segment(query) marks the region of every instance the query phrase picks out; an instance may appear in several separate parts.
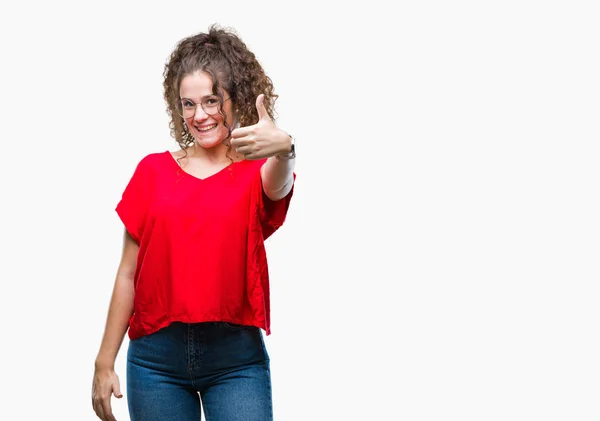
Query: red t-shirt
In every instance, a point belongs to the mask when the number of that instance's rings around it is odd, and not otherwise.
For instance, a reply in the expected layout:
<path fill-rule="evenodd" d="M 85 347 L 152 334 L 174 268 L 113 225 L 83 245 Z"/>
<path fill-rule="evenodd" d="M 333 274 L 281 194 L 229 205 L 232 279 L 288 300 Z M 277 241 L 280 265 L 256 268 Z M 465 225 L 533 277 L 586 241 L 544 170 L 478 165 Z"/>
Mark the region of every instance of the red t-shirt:
<path fill-rule="evenodd" d="M 130 320 L 128 335 L 131 340 L 154 332 L 176 321 L 191 323 L 210 321 L 222 321 L 260 327 L 270 336 L 270 305 L 268 268 L 264 241 L 284 223 L 294 187 L 284 199 L 271 201 L 263 192 L 260 169 L 267 159 L 238 161 L 202 180 L 182 170 L 169 151 L 148 154 L 139 162 L 115 210 L 123 222 L 127 230 L 140 246 L 134 278 L 135 293 L 133 314 Z"/>

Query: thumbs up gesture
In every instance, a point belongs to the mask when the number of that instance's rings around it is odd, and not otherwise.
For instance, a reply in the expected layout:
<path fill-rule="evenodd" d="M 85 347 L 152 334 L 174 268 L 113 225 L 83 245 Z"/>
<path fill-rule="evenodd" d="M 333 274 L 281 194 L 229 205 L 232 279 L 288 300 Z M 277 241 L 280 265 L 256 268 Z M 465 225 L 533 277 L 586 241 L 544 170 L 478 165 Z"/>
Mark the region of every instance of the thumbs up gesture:
<path fill-rule="evenodd" d="M 259 119 L 258 123 L 250 126 L 238 128 L 232 131 L 230 143 L 233 149 L 249 160 L 257 160 L 281 154 L 287 154 L 291 148 L 291 138 L 287 133 L 277 127 L 274 122 L 269 116 L 264 104 L 264 94 L 260 94 L 256 100 L 256 106 L 258 113 Z"/>

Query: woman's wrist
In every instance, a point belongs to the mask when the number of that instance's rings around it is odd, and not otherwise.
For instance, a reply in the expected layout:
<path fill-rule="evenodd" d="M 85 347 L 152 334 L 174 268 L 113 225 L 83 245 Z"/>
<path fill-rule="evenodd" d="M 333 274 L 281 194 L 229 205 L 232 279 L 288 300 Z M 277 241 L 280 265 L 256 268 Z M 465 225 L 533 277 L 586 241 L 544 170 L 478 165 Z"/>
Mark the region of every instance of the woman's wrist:
<path fill-rule="evenodd" d="M 285 147 L 281 153 L 275 155 L 275 157 L 279 160 L 287 160 L 295 158 L 295 140 L 293 136 L 286 133 L 287 138 L 285 143 Z"/>
<path fill-rule="evenodd" d="M 114 369 L 114 364 L 115 364 L 114 360 L 108 359 L 96 359 L 95 364 L 95 369 Z"/>

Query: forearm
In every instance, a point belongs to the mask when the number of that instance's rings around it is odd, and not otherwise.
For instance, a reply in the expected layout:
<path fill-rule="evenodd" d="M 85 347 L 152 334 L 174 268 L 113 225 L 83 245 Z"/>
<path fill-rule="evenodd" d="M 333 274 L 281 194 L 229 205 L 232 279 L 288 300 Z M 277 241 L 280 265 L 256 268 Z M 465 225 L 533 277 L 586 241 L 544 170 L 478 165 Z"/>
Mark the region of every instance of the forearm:
<path fill-rule="evenodd" d="M 118 276 L 115 283 L 109 308 L 105 330 L 100 349 L 95 362 L 96 367 L 113 367 L 119 350 L 128 327 L 130 317 L 133 313 L 134 287 L 133 279 L 125 276 Z"/>
<path fill-rule="evenodd" d="M 295 159 L 281 160 L 278 159 L 274 156 L 267 159 L 262 169 L 262 182 L 265 193 L 270 199 L 275 201 L 281 199 L 287 195 L 291 189 L 294 181 L 293 176 L 295 165 Z"/>

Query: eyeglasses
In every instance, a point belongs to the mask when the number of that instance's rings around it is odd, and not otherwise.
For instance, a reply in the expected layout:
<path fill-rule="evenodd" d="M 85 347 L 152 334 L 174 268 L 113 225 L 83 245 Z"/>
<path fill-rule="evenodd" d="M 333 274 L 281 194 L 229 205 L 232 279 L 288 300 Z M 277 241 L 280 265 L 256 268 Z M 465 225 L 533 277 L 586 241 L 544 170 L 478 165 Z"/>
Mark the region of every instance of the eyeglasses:
<path fill-rule="evenodd" d="M 183 99 L 179 101 L 177 109 L 179 115 L 184 118 L 190 118 L 195 116 L 198 104 L 189 99 Z M 221 102 L 218 96 L 214 95 L 203 98 L 200 104 L 202 108 L 206 114 L 213 115 L 218 113 L 220 108 Z M 224 102 L 230 99 L 230 96 L 223 101 Z"/>

